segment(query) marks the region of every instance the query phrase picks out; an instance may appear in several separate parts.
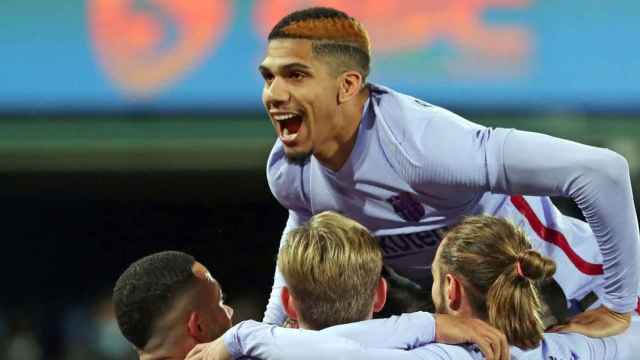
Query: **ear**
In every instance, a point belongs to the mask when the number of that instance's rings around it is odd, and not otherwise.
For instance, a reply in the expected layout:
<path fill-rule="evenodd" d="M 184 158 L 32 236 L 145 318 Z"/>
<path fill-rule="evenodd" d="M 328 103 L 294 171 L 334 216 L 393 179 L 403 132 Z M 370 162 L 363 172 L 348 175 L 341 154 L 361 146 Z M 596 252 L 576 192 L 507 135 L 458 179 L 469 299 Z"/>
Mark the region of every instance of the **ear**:
<path fill-rule="evenodd" d="M 356 71 L 347 71 L 338 77 L 339 84 L 338 93 L 338 103 L 344 103 L 351 100 L 359 93 L 362 88 L 364 79 L 360 73 Z"/>
<path fill-rule="evenodd" d="M 385 304 L 387 295 L 388 287 L 387 281 L 382 277 L 379 278 L 378 284 L 375 291 L 375 295 L 373 307 L 373 313 L 381 311 Z"/>
<path fill-rule="evenodd" d="M 448 308 L 453 311 L 459 311 L 461 306 L 462 300 L 462 285 L 456 277 L 451 274 L 446 274 L 445 281 Z"/>
<path fill-rule="evenodd" d="M 284 309 L 288 317 L 293 320 L 298 320 L 297 310 L 295 306 L 295 300 L 292 296 L 287 286 L 283 286 L 281 293 L 281 298 Z"/>
<path fill-rule="evenodd" d="M 187 324 L 187 331 L 188 335 L 196 341 L 196 343 L 202 343 L 207 342 L 201 323 L 200 317 L 198 313 L 194 311 L 192 311 L 189 316 Z"/>

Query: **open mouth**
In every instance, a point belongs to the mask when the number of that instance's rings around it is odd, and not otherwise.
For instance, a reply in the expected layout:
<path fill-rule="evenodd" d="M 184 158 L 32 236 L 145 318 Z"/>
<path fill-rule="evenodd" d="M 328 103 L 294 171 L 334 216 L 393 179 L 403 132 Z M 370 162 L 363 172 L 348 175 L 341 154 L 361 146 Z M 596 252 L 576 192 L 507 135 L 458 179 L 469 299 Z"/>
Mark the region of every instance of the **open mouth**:
<path fill-rule="evenodd" d="M 282 139 L 285 140 L 290 141 L 294 140 L 302 124 L 303 117 L 299 114 L 291 114 L 274 115 L 273 118 L 277 121 L 281 135 Z"/>

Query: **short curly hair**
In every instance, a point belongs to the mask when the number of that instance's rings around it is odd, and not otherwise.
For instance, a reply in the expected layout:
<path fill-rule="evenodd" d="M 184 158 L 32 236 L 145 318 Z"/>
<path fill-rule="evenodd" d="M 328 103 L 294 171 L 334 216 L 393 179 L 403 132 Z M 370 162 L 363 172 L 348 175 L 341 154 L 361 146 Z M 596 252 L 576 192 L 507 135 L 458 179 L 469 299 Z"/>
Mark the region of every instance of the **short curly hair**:
<path fill-rule="evenodd" d="M 143 349 L 151 338 L 153 328 L 179 298 L 196 284 L 197 279 L 192 269 L 196 259 L 190 255 L 176 251 L 166 251 L 147 256 L 131 264 L 118 279 L 115 285 L 112 298 L 119 327 L 126 339 L 139 349 Z"/>

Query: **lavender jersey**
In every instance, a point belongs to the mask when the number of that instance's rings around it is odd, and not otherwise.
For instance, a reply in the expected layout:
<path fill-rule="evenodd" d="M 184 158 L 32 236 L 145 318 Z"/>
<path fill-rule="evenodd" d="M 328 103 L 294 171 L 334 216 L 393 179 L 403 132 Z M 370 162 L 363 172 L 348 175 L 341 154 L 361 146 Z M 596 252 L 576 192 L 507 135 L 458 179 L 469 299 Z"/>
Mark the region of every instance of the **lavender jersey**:
<path fill-rule="evenodd" d="M 477 345 L 457 346 L 433 343 L 435 336 L 435 322 L 432 316 L 426 313 L 413 313 L 387 319 L 371 320 L 328 328 L 319 332 L 284 328 L 251 321 L 242 322 L 226 332 L 223 339 L 226 347 L 234 359 L 247 358 L 267 360 L 276 359 L 280 360 L 297 359 L 315 360 L 328 359 L 371 360 L 379 359 L 390 360 L 451 360 L 479 360 L 484 358 Z M 546 334 L 538 347 L 530 350 L 522 350 L 516 347 L 511 346 L 511 359 L 536 360 L 635 360 L 640 350 L 640 322 L 636 317 L 632 322 L 630 328 L 622 334 L 604 338 L 591 338 L 577 334 Z"/>
<path fill-rule="evenodd" d="M 288 163 L 279 139 L 271 152 L 267 166 L 268 181 L 272 192 L 279 202 L 290 211 L 284 234 L 319 212 L 332 209 L 354 219 L 369 229 L 380 242 L 386 262 L 399 273 L 425 286 L 430 286 L 430 265 L 440 240 L 440 231 L 460 221 L 464 216 L 486 214 L 508 218 L 525 229 L 535 249 L 555 260 L 557 265 L 556 279 L 569 299 L 580 299 L 593 289 L 610 309 L 620 312 L 631 312 L 637 303 L 639 234 L 626 159 L 614 152 L 540 134 L 501 128 L 493 129 L 474 124 L 451 112 L 381 86 L 370 85 L 370 96 L 365 106 L 353 150 L 343 167 L 335 172 L 323 166 L 312 156 L 302 165 Z M 279 294 L 284 282 L 277 269 L 274 284 L 264 321 L 280 325 L 284 317 Z M 582 210 L 589 224 L 561 214 L 547 196 L 570 196 Z"/>

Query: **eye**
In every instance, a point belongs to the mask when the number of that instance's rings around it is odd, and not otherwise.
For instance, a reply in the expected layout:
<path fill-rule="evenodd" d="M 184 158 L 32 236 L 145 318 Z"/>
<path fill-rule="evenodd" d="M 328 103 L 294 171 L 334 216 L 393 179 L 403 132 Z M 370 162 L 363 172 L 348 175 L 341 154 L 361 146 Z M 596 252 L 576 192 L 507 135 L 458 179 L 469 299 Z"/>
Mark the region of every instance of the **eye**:
<path fill-rule="evenodd" d="M 273 74 L 265 72 L 261 73 L 264 80 L 268 85 L 273 79 Z"/>
<path fill-rule="evenodd" d="M 307 75 L 304 73 L 300 71 L 295 71 L 291 73 L 290 78 L 297 80 L 301 80 L 305 78 L 306 78 Z"/>

